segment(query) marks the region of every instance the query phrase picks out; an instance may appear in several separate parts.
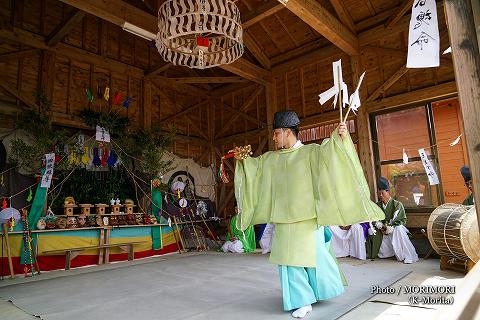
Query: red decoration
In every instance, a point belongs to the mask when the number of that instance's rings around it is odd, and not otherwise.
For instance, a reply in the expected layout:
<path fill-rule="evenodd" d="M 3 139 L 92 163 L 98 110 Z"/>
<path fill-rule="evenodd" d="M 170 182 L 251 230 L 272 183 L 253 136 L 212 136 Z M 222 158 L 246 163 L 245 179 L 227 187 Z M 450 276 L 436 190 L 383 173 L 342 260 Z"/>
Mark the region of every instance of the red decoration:
<path fill-rule="evenodd" d="M 196 38 L 197 44 L 197 46 L 200 47 L 208 48 L 209 46 L 209 39 L 205 37 L 198 37 Z"/>
<path fill-rule="evenodd" d="M 8 204 L 7 203 L 6 198 L 4 198 L 2 204 L 2 209 L 6 209 Z"/>
<path fill-rule="evenodd" d="M 123 93 L 121 92 L 116 92 L 113 99 L 113 105 L 120 105 L 121 101 L 122 103 Z"/>

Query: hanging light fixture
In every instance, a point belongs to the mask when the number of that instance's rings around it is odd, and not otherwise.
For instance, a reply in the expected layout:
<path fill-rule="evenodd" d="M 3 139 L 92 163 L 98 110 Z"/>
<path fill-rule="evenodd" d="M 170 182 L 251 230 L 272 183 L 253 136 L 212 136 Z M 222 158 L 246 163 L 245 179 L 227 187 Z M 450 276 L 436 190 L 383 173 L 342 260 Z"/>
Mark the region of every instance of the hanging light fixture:
<path fill-rule="evenodd" d="M 239 10 L 233 1 L 229 0 L 166 0 L 158 10 L 158 20 L 159 32 L 156 38 L 156 45 L 159 52 L 166 61 L 176 65 L 186 66 L 192 68 L 204 69 L 231 63 L 240 57 L 244 51 L 242 36 L 242 29 Z"/>

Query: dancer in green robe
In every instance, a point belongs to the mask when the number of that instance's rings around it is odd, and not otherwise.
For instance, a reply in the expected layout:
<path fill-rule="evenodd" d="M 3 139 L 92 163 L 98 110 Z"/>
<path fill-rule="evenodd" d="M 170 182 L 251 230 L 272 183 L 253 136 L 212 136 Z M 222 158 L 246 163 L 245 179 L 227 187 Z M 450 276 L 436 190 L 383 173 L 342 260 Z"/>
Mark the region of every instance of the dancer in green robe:
<path fill-rule="evenodd" d="M 355 148 L 347 130 L 346 125 L 342 123 L 334 133 L 320 145 L 315 144 L 303 145 L 297 138 L 300 121 L 294 111 L 284 111 L 275 113 L 273 128 L 273 139 L 280 150 L 266 153 L 256 158 L 248 158 L 237 162 L 235 173 L 235 193 L 240 212 L 237 222 L 238 229 L 244 230 L 250 225 L 266 223 L 275 223 L 275 231 L 270 258 L 270 262 L 279 265 L 285 311 L 296 309 L 291 315 L 295 317 L 302 317 L 312 310 L 311 304 L 317 301 L 332 298 L 343 292 L 342 276 L 335 258 L 330 248 L 331 231 L 325 226 L 336 225 L 349 225 L 360 222 L 380 220 L 384 219 L 384 215 L 377 205 L 370 200 L 370 193 Z"/>
<path fill-rule="evenodd" d="M 469 195 L 465 198 L 462 204 L 465 205 L 474 205 L 474 197 L 472 180 L 470 170 L 468 166 L 464 166 L 460 170 L 465 182 L 465 186 L 467 187 L 469 191 Z"/>

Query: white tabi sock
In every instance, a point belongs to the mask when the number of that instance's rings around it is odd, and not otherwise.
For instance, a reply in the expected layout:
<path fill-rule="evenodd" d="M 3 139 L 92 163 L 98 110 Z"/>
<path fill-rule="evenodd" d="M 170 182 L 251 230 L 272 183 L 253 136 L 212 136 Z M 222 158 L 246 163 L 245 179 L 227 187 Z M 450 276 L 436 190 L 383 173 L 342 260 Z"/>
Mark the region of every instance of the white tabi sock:
<path fill-rule="evenodd" d="M 308 313 L 312 311 L 312 306 L 310 305 L 306 305 L 308 306 L 304 306 L 296 310 L 292 313 L 292 317 L 297 318 L 304 318 L 307 314 Z"/>

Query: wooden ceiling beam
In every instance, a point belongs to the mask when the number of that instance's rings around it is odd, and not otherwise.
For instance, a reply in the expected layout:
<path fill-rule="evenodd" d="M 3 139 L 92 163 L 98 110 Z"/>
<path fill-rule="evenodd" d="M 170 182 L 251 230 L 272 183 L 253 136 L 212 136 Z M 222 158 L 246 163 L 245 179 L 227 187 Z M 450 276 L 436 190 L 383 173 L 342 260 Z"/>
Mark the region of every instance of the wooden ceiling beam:
<path fill-rule="evenodd" d="M 409 92 L 388 97 L 367 103 L 367 109 L 369 113 L 376 112 L 408 105 L 427 102 L 429 101 L 449 98 L 457 95 L 458 93 L 455 81 L 449 82 Z"/>
<path fill-rule="evenodd" d="M 210 95 L 208 90 L 199 88 L 192 85 L 181 83 L 176 83 L 172 81 L 168 78 L 161 76 L 155 76 L 151 78 L 152 82 L 159 88 L 166 88 L 185 94 L 196 97 L 201 97 L 207 99 Z"/>
<path fill-rule="evenodd" d="M 395 8 L 388 9 L 379 13 L 376 15 L 372 17 L 367 18 L 356 23 L 355 24 L 355 28 L 357 33 L 367 30 L 373 26 L 374 26 L 378 25 L 382 23 L 398 11 L 398 7 L 393 7 Z"/>
<path fill-rule="evenodd" d="M 69 15 L 70 16 L 66 19 L 59 25 L 47 36 L 46 41 L 47 46 L 54 46 L 61 41 L 62 41 L 65 36 L 77 25 L 82 21 L 86 14 L 86 13 L 80 10 L 76 9 Z"/>
<path fill-rule="evenodd" d="M 207 83 L 238 83 L 249 82 L 249 80 L 236 76 L 229 76 L 231 77 L 225 76 L 227 77 L 187 77 L 167 78 L 171 81 L 178 83 L 202 84 Z"/>
<path fill-rule="evenodd" d="M 124 63 L 116 60 L 100 56 L 85 50 L 68 45 L 63 43 L 59 43 L 54 47 L 47 46 L 45 42 L 45 38 L 41 36 L 22 29 L 13 28 L 13 30 L 9 29 L 9 30 L 0 28 L 0 38 L 30 46 L 39 49 L 51 51 L 70 58 L 80 62 L 84 62 L 90 64 L 120 73 L 133 76 L 141 79 L 144 75 L 144 70 Z"/>
<path fill-rule="evenodd" d="M 210 102 L 210 100 L 205 100 L 188 107 L 180 112 L 163 119 L 160 120 L 160 122 L 168 123 L 169 122 L 173 120 L 174 118 L 182 116 L 193 110 L 202 106 L 205 104 Z"/>
<path fill-rule="evenodd" d="M 248 61 L 242 58 L 238 58 L 234 63 L 218 66 L 225 70 L 238 75 L 244 78 L 255 82 L 263 85 L 267 84 L 271 82 L 271 72 L 259 67 Z"/>
<path fill-rule="evenodd" d="M 159 74 L 165 71 L 171 67 L 173 65 L 167 62 L 162 62 L 157 65 L 152 67 L 149 69 L 145 71 L 145 77 L 151 77 Z"/>
<path fill-rule="evenodd" d="M 243 40 L 246 47 L 258 61 L 265 69 L 270 69 L 271 65 L 270 59 L 268 57 L 265 53 L 263 48 L 260 47 L 260 46 L 254 38 L 249 32 L 248 30 L 244 30 L 243 36 Z"/>
<path fill-rule="evenodd" d="M 125 22 L 127 22 L 146 30 L 155 34 L 158 32 L 157 19 L 156 17 L 121 0 L 104 0 L 100 1 L 96 0 L 59 0 L 62 2 L 95 16 L 119 26 L 122 27 Z"/>
<path fill-rule="evenodd" d="M 214 144 L 217 145 L 229 145 L 236 141 L 238 139 L 247 139 L 247 140 L 255 138 L 261 137 L 268 134 L 268 129 L 266 128 L 259 128 L 261 129 L 256 129 L 249 131 L 231 135 L 217 139 L 214 140 Z"/>
<path fill-rule="evenodd" d="M 341 22 L 345 25 L 354 33 L 356 33 L 355 26 L 353 20 L 343 4 L 344 1 L 340 0 L 330 0 L 330 4 L 331 3 Z"/>
<path fill-rule="evenodd" d="M 367 102 L 369 102 L 373 101 L 388 90 L 391 86 L 395 84 L 402 76 L 406 74 L 409 70 L 406 66 L 407 65 L 404 65 L 401 67 L 389 78 L 378 88 L 367 98 Z"/>
<path fill-rule="evenodd" d="M 325 8 L 321 4 L 314 0 L 289 0 L 285 5 L 289 10 L 331 42 L 349 55 L 359 55 L 359 42 L 356 35 L 346 27 Z"/>
<path fill-rule="evenodd" d="M 256 84 L 251 82 L 248 82 L 244 83 L 234 83 L 227 85 L 221 86 L 220 88 L 212 90 L 212 95 L 219 97 L 225 96 L 227 94 L 236 92 L 242 90 L 246 88 L 255 86 Z"/>
<path fill-rule="evenodd" d="M 256 23 L 266 18 L 267 17 L 272 15 L 285 8 L 284 6 L 276 1 L 270 1 L 256 7 L 254 10 L 249 12 L 243 16 L 243 20 L 242 25 L 243 29 L 247 29 Z"/>
<path fill-rule="evenodd" d="M 385 24 L 386 28 L 390 28 L 394 26 L 412 7 L 414 0 L 404 0 L 403 4 L 402 4 L 398 7 L 398 11 L 395 12 L 388 20 Z"/>
<path fill-rule="evenodd" d="M 22 50 L 0 54 L 0 62 L 4 62 L 5 61 L 14 58 L 19 58 L 21 57 L 30 55 L 39 51 L 39 49 L 24 49 L 26 50 Z"/>
<path fill-rule="evenodd" d="M 273 66 L 278 65 L 278 64 L 295 58 L 314 51 L 326 46 L 329 42 L 323 38 L 321 38 L 305 44 L 297 48 L 290 50 L 287 52 L 276 56 L 270 59 Z"/>
<path fill-rule="evenodd" d="M 39 107 L 31 98 L 24 95 L 15 88 L 15 86 L 10 84 L 3 80 L 0 80 L 0 87 L 2 88 L 11 95 L 20 101 L 24 103 L 24 104 L 32 109 L 38 110 L 40 108 Z"/>

